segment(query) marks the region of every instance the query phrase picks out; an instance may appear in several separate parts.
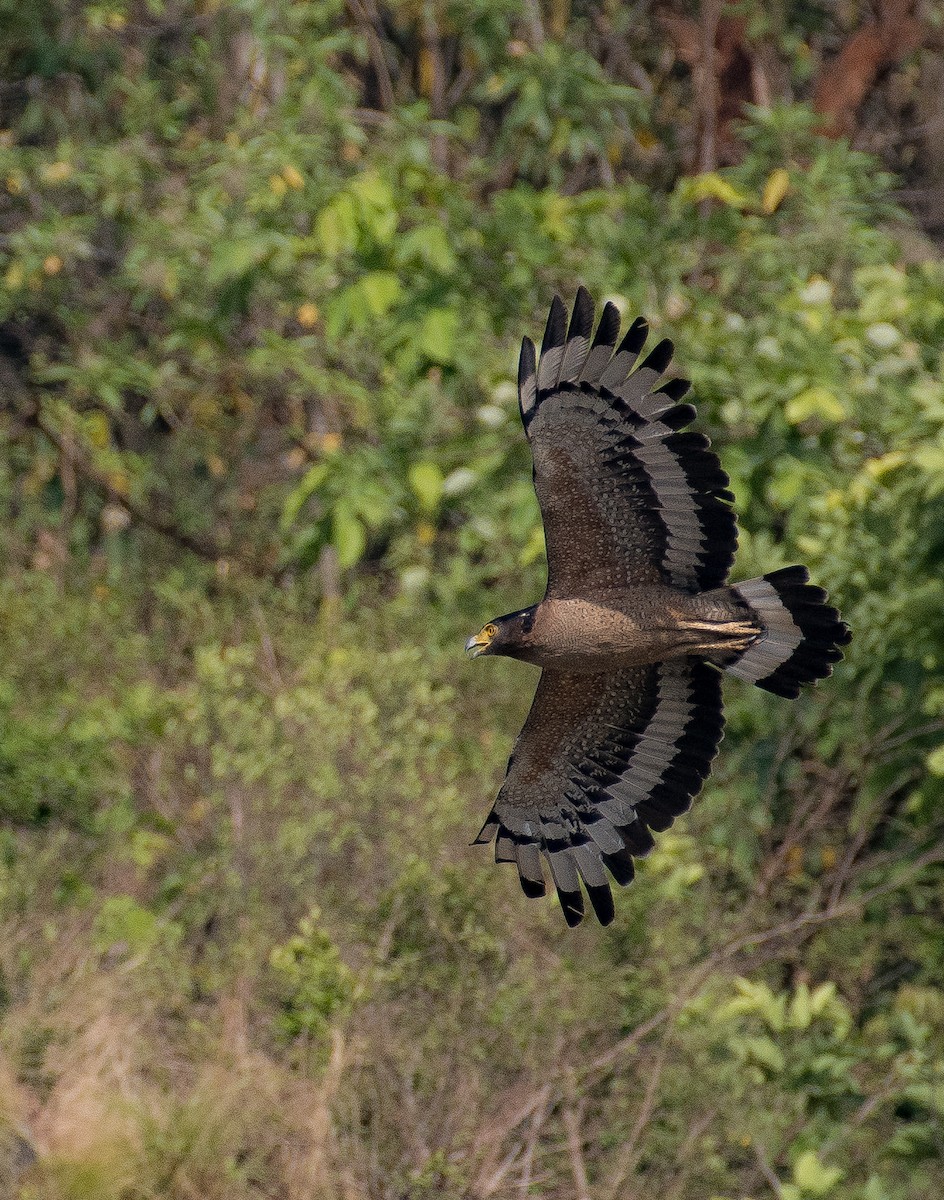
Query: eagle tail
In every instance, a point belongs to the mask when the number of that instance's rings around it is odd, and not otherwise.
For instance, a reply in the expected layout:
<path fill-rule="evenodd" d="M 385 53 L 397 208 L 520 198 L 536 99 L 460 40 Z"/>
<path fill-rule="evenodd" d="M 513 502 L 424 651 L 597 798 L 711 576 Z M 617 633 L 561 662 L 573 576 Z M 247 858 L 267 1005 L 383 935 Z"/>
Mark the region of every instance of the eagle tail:
<path fill-rule="evenodd" d="M 842 658 L 840 647 L 850 642 L 851 632 L 836 609 L 827 603 L 827 592 L 809 584 L 808 570 L 802 566 L 791 566 L 736 585 L 731 589 L 747 605 L 760 627 L 759 635 L 737 658 L 724 664 L 729 673 L 779 695 L 795 699 L 801 686 L 830 675 L 834 664 Z"/>

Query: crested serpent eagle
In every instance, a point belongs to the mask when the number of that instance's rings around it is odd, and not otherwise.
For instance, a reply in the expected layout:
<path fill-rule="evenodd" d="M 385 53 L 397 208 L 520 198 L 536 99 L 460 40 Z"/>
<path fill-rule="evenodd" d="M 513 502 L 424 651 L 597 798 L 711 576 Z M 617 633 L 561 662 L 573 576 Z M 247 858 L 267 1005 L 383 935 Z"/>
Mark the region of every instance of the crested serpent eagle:
<path fill-rule="evenodd" d="M 578 924 L 585 912 L 581 883 L 601 924 L 613 920 L 614 908 L 607 872 L 622 886 L 634 877 L 633 859 L 651 850 L 654 836 L 687 810 L 707 777 L 722 735 L 721 670 L 791 699 L 803 685 L 829 675 L 851 633 L 822 589 L 810 585 L 805 567 L 792 566 L 735 585 L 726 584 L 738 536 L 727 478 L 705 435 L 680 431 L 696 417 L 693 406 L 680 402 L 690 385 L 676 378 L 660 384 L 674 347 L 664 339 L 641 358 L 648 325 L 638 318 L 619 341 L 619 311 L 608 302 L 593 333 L 593 303 L 586 289 L 579 289 L 570 320 L 559 296 L 553 300 L 539 357 L 528 337 L 522 343 L 518 383 L 520 411 L 533 456 L 534 481 L 546 535 L 548 582 L 543 602 L 490 621 L 465 647 L 472 655 L 507 655 L 542 667 L 531 711 L 513 747 L 507 775 L 477 841 L 496 839 L 495 861 L 516 863 L 522 888 L 529 897 L 546 893 L 542 859 L 546 860 L 568 925 Z"/>

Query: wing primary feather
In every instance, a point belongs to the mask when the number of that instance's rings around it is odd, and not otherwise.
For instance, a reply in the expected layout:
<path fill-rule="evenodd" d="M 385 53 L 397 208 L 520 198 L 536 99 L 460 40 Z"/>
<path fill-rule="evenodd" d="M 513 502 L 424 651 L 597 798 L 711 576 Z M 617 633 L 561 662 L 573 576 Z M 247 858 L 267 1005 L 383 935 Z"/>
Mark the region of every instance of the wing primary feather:
<path fill-rule="evenodd" d="M 602 854 L 602 861 L 620 886 L 627 886 L 634 878 L 635 873 L 632 854 L 628 848 L 624 846 L 619 851 Z"/>
<path fill-rule="evenodd" d="M 662 339 L 650 352 L 640 365 L 640 370 L 651 370 L 661 376 L 670 363 L 674 353 L 674 343 L 669 339 Z"/>
<path fill-rule="evenodd" d="M 494 855 L 496 863 L 504 863 L 517 861 L 517 857 L 515 845 L 512 836 L 502 827 L 498 833 L 495 843 L 495 850 Z"/>
<path fill-rule="evenodd" d="M 571 383 L 577 380 L 588 354 L 594 314 L 594 303 L 587 289 L 582 286 L 578 288 L 571 318 L 566 337 L 565 347 L 557 383 Z"/>
<path fill-rule="evenodd" d="M 615 916 L 615 908 L 612 894 L 609 884 L 605 882 L 601 885 L 587 886 L 587 892 L 595 914 L 600 924 L 604 926 L 611 924 Z"/>
<path fill-rule="evenodd" d="M 546 894 L 546 886 L 541 865 L 541 859 L 539 847 L 536 842 L 519 842 L 516 846 L 516 858 L 521 886 L 526 895 L 530 897 L 542 896 Z"/>
<path fill-rule="evenodd" d="M 518 371 L 518 388 L 519 406 L 523 423 L 526 427 L 534 410 L 537 397 L 536 361 L 535 345 L 530 338 L 525 337 L 522 342 Z"/>
<path fill-rule="evenodd" d="M 537 373 L 537 388 L 538 394 L 556 385 L 564 352 L 567 323 L 567 313 L 563 302 L 559 296 L 555 294 L 549 314 L 542 343 Z"/>
<path fill-rule="evenodd" d="M 481 829 L 471 845 L 480 845 L 490 843 L 495 836 L 499 826 L 499 820 L 493 810 L 486 819 Z"/>
<path fill-rule="evenodd" d="M 655 394 L 663 394 L 667 396 L 672 400 L 676 402 L 680 401 L 691 389 L 691 382 L 683 378 L 675 378 L 667 381 L 659 388 Z"/>
<path fill-rule="evenodd" d="M 640 317 L 635 320 L 628 330 L 610 362 L 601 375 L 599 381 L 600 386 L 615 392 L 625 380 L 646 340 L 649 328 L 647 320 Z"/>
<path fill-rule="evenodd" d="M 595 384 L 611 359 L 616 345 L 620 326 L 620 312 L 612 302 L 606 302 L 594 336 L 593 342 L 579 377 L 581 383 Z"/>
<path fill-rule="evenodd" d="M 557 888 L 557 894 L 567 925 L 572 928 L 580 924 L 584 915 L 584 908 L 582 896 L 580 891 L 567 891 Z"/>

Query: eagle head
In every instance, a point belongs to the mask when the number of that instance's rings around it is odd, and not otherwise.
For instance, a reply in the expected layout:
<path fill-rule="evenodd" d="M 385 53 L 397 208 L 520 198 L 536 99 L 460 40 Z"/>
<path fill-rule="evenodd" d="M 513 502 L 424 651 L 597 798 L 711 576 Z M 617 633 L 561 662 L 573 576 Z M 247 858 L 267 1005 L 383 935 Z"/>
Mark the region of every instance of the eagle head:
<path fill-rule="evenodd" d="M 537 604 L 528 608 L 493 619 L 482 628 L 479 633 L 468 639 L 465 649 L 472 658 L 484 654 L 506 655 L 512 657 L 523 657 L 527 650 L 534 621 Z"/>

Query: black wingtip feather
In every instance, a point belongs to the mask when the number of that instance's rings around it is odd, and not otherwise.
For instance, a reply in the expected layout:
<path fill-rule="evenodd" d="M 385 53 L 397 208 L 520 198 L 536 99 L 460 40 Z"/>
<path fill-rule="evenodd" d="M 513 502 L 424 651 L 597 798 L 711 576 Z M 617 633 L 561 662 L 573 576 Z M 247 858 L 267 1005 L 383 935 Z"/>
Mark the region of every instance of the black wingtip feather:
<path fill-rule="evenodd" d="M 649 329 L 648 321 L 642 317 L 637 317 L 626 332 L 616 351 L 617 354 L 626 352 L 637 355 L 647 340 Z"/>
<path fill-rule="evenodd" d="M 613 922 L 615 915 L 615 908 L 612 893 L 609 885 L 605 884 L 601 886 L 587 886 L 587 892 L 595 915 L 601 926 L 606 926 Z"/>
<path fill-rule="evenodd" d="M 669 339 L 663 339 L 654 347 L 640 365 L 640 370 L 650 369 L 658 375 L 663 373 L 671 361 L 674 353 L 674 343 Z"/>
<path fill-rule="evenodd" d="M 624 847 L 622 851 L 601 854 L 601 858 L 605 866 L 619 885 L 624 887 L 631 883 L 634 878 L 635 873 L 632 855 L 628 847 Z"/>
<path fill-rule="evenodd" d="M 683 428 L 694 420 L 697 414 L 693 404 L 677 404 L 660 414 L 657 419 L 662 424 L 676 431 Z"/>
<path fill-rule="evenodd" d="M 664 394 L 676 402 L 682 399 L 690 391 L 692 386 L 690 381 L 682 378 L 676 378 L 667 381 L 657 389 L 657 393 Z"/>
<path fill-rule="evenodd" d="M 584 908 L 583 899 L 580 891 L 564 891 L 558 888 L 557 894 L 567 925 L 572 928 L 580 924 L 584 916 Z"/>
<path fill-rule="evenodd" d="M 566 338 L 567 320 L 567 312 L 563 301 L 560 296 L 555 294 L 550 309 L 541 348 L 542 356 L 551 349 L 563 346 Z"/>
<path fill-rule="evenodd" d="M 592 329 L 594 312 L 594 303 L 590 294 L 586 288 L 581 285 L 577 291 L 569 327 L 567 333 L 567 340 L 577 337 L 589 338 Z"/>
<path fill-rule="evenodd" d="M 536 373 L 536 349 L 532 339 L 526 336 L 522 339 L 518 369 L 518 382 L 519 388 L 532 376 Z"/>
<path fill-rule="evenodd" d="M 614 345 L 619 332 L 620 324 L 620 312 L 612 302 L 607 302 L 603 309 L 593 341 L 593 346 L 604 345 Z"/>

